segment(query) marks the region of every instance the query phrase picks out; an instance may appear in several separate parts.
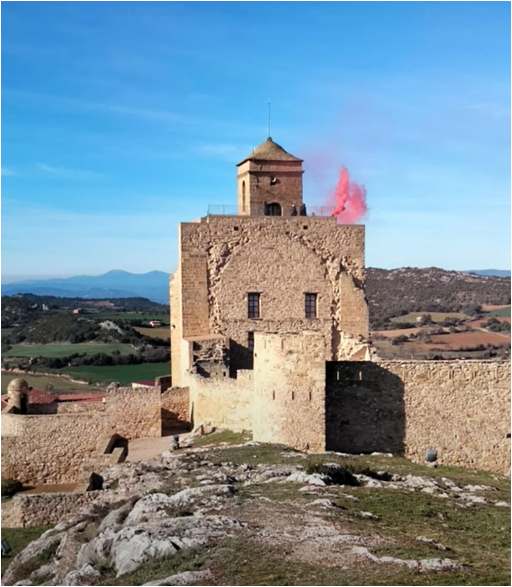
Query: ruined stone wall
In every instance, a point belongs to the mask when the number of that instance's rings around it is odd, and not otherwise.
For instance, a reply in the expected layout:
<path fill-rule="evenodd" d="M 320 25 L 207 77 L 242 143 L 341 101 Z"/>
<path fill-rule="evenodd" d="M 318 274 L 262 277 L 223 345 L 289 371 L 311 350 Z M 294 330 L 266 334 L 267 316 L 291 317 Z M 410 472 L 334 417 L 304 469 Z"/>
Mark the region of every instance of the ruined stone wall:
<path fill-rule="evenodd" d="M 98 438 L 106 434 L 112 433 L 112 422 L 106 414 L 98 413 L 82 414 L 28 415 L 2 414 L 2 478 L 15 478 L 27 484 L 56 483 L 69 483 L 76 482 L 84 466 L 95 455 Z"/>
<path fill-rule="evenodd" d="M 47 526 L 54 525 L 72 515 L 76 515 L 83 506 L 91 504 L 98 500 L 103 493 L 102 491 L 94 491 L 83 493 L 62 493 L 15 495 L 12 501 L 12 511 L 10 515 L 10 526 L 19 528 L 30 527 Z"/>
<path fill-rule="evenodd" d="M 165 391 L 161 396 L 162 429 L 166 430 L 181 426 L 190 422 L 189 415 L 189 408 L 190 396 L 188 388 L 184 388 L 172 387 Z"/>
<path fill-rule="evenodd" d="M 65 414 L 88 413 L 92 413 L 105 412 L 105 403 L 101 402 L 95 402 L 80 401 L 76 402 L 56 402 L 52 404 L 29 404 L 30 415 L 55 414 Z"/>
<path fill-rule="evenodd" d="M 229 373 L 230 350 L 230 342 L 228 338 L 222 335 L 208 335 L 188 338 L 184 339 L 190 344 L 189 355 L 195 372 L 206 377 L 218 376 L 222 377 Z"/>
<path fill-rule="evenodd" d="M 325 375 L 324 342 L 322 335 L 312 332 L 306 332 L 301 334 L 284 335 L 280 334 L 257 334 L 255 338 L 254 395 L 252 422 L 253 437 L 256 441 L 282 443 L 298 449 L 319 452 L 325 450 Z"/>
<path fill-rule="evenodd" d="M 113 432 L 127 439 L 133 439 L 143 437 L 160 437 L 162 429 L 161 406 L 161 393 L 159 388 L 136 388 L 124 387 L 113 390 L 108 390 L 106 396 L 106 412 L 113 425 Z"/>
<path fill-rule="evenodd" d="M 232 340 L 231 355 L 235 368 L 251 368 L 252 356 L 248 349 L 248 332 L 296 332 L 312 330 L 322 333 L 326 344 L 326 359 L 338 358 L 349 359 L 363 348 L 362 341 L 368 337 L 368 312 L 363 290 L 364 276 L 364 226 L 337 225 L 335 218 L 304 217 L 273 218 L 269 217 L 222 217 L 210 216 L 198 222 L 180 225 L 180 240 L 182 267 L 183 337 L 208 334 L 223 334 Z M 261 319 L 248 319 L 247 296 L 249 292 L 261 293 Z M 318 318 L 305 319 L 304 293 L 316 293 L 318 297 Z M 180 359 L 173 354 L 173 365 Z"/>
<path fill-rule="evenodd" d="M 417 461 L 423 461 L 427 449 L 437 450 L 439 463 L 488 470 L 510 474 L 510 363 L 494 361 L 382 361 L 378 363 L 343 362 L 328 364 L 326 389 L 327 423 L 327 449 L 348 452 L 392 451 Z"/>
<path fill-rule="evenodd" d="M 220 378 L 204 378 L 199 375 L 187 374 L 186 381 L 190 390 L 190 410 L 192 425 L 196 426 L 203 421 L 204 425 L 220 428 L 225 428 L 237 431 L 250 430 L 252 426 L 251 419 L 252 414 L 253 372 L 240 370 L 236 380 L 228 377 Z"/>

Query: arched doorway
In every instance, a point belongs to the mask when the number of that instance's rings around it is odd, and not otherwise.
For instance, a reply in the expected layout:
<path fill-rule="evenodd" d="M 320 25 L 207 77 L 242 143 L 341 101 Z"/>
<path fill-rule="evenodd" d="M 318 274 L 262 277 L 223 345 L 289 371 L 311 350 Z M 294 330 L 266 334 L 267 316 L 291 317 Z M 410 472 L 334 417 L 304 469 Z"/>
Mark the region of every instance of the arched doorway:
<path fill-rule="evenodd" d="M 267 205 L 267 215 L 272 216 L 281 216 L 282 214 L 282 209 L 280 204 L 278 203 L 271 203 Z"/>

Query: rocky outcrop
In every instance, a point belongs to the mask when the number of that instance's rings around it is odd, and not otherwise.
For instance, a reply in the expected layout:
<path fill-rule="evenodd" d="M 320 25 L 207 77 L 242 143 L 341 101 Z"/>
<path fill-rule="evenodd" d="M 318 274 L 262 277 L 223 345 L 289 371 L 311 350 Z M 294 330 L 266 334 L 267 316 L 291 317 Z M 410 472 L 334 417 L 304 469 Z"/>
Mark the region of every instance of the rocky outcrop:
<path fill-rule="evenodd" d="M 222 447 L 202 448 L 165 453 L 153 461 L 115 465 L 102 473 L 107 490 L 98 491 L 94 503 L 83 506 L 74 516 L 59 523 L 14 557 L 2 581 L 3 585 L 96 585 L 112 576 L 126 575 L 155 559 L 171 558 L 184 551 L 207 546 L 206 553 L 235 537 L 237 545 L 263 544 L 276 549 L 287 561 L 347 568 L 365 561 L 366 565 L 387 563 L 422 573 L 465 571 L 465 567 L 457 561 L 457 550 L 452 543 L 443 539 L 447 546 L 437 541 L 438 535 L 410 536 L 416 552 L 420 546 L 426 554 L 423 558 L 379 556 L 379 547 L 387 545 L 383 510 L 375 511 L 366 499 L 368 491 L 412 493 L 430 500 L 449 501 L 460 509 L 499 508 L 510 507 L 503 492 L 489 485 L 461 483 L 426 470 L 424 474 L 393 473 L 352 467 L 344 455 L 329 453 L 311 460 L 303 454 L 280 446 L 248 442 L 228 449 L 224 461 Z M 217 579 L 206 557 L 201 564 L 163 578 L 165 571 L 145 585 L 193 585 L 199 583 L 216 584 Z M 271 455 L 276 464 L 259 464 L 253 459 L 258 452 Z M 248 456 L 248 463 L 240 462 L 238 449 Z M 357 525 L 345 525 L 352 515 Z M 397 470 L 405 470 L 402 459 Z"/>
<path fill-rule="evenodd" d="M 127 519 L 127 525 L 119 529 L 107 529 L 81 548 L 76 563 L 79 568 L 85 565 L 113 567 L 118 576 L 132 571 L 142 564 L 150 559 L 170 556 L 183 549 L 195 547 L 214 539 L 224 538 L 230 536 L 243 526 L 238 522 L 223 516 L 195 516 L 167 519 L 165 515 L 159 522 L 142 523 L 134 525 L 130 525 Z"/>

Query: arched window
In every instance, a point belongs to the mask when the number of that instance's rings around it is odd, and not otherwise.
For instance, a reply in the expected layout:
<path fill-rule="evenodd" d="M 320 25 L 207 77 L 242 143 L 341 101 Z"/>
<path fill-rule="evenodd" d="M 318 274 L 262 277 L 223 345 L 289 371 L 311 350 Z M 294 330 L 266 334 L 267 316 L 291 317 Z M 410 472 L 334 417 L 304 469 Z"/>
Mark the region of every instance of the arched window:
<path fill-rule="evenodd" d="M 246 190 L 245 181 L 243 181 L 242 184 L 242 210 L 245 211 L 246 205 Z"/>
<path fill-rule="evenodd" d="M 271 203 L 267 205 L 267 215 L 272 216 L 280 216 L 282 215 L 282 211 L 281 206 L 279 203 Z"/>

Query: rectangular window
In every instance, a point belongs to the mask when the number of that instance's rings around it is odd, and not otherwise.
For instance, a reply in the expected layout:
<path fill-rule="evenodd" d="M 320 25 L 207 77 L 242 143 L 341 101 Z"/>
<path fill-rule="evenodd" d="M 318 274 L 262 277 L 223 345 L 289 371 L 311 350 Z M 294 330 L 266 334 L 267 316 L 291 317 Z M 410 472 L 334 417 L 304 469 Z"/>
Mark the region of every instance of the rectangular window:
<path fill-rule="evenodd" d="M 254 349 L 254 332 L 248 332 L 247 345 L 248 348 L 252 353 Z"/>
<path fill-rule="evenodd" d="M 253 319 L 260 319 L 260 293 L 248 293 L 248 318 Z"/>
<path fill-rule="evenodd" d="M 305 293 L 305 318 L 317 318 L 317 293 Z"/>

